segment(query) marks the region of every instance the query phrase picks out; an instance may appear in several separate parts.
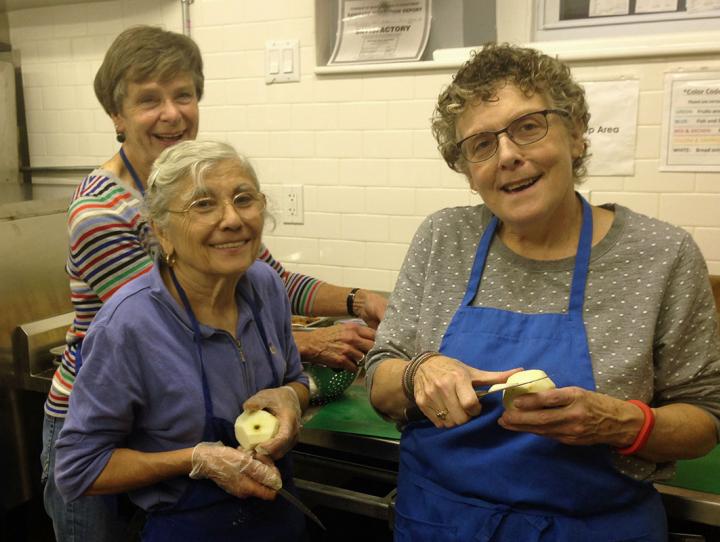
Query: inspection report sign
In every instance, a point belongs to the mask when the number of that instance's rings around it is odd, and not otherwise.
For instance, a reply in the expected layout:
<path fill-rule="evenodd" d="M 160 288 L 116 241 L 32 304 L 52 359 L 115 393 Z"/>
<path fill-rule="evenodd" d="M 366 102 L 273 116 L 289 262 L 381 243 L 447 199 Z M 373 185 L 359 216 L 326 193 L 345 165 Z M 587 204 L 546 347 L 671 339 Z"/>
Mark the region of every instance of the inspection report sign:
<path fill-rule="evenodd" d="M 431 0 L 339 0 L 338 26 L 334 49 L 329 61 L 331 65 L 346 64 L 415 61 L 420 59 L 427 44 L 430 31 L 431 11 Z"/>
<path fill-rule="evenodd" d="M 699 72 L 695 73 L 672 73 L 666 75 L 665 88 L 664 124 L 663 125 L 660 169 L 674 171 L 720 171 L 720 72 Z"/>

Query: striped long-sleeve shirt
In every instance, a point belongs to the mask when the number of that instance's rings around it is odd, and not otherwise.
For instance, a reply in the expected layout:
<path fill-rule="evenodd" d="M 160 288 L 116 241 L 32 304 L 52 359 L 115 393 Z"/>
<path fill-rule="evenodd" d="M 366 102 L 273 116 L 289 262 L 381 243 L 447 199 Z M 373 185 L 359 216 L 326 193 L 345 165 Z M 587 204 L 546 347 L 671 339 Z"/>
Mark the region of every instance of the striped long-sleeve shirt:
<path fill-rule="evenodd" d="M 128 282 L 152 269 L 158 246 L 141 211 L 142 196 L 107 170 L 97 169 L 84 178 L 73 195 L 68 212 L 69 251 L 66 269 L 69 276 L 71 296 L 75 316 L 66 336 L 66 346 L 60 365 L 54 374 L 44 411 L 50 416 L 65 417 L 69 399 L 76 376 L 76 353 L 89 326 L 102 305 L 113 293 Z M 289 296 L 293 314 L 309 315 L 320 282 L 316 279 L 285 270 L 280 262 L 276 261 L 266 247 L 262 246 L 259 259 L 271 265 L 282 278 Z"/>
<path fill-rule="evenodd" d="M 60 364 L 54 375 L 45 408 L 47 415 L 64 417 L 67 411 L 69 397 L 75 380 L 76 352 L 90 324 L 104 301 L 127 282 L 149 271 L 153 267 L 152 256 L 154 245 L 149 226 L 142 217 L 140 211 L 141 194 L 128 188 L 109 171 L 98 169 L 90 173 L 78 186 L 72 198 L 68 211 L 69 253 L 66 268 L 70 280 L 71 301 L 74 308 L 75 316 L 66 336 L 67 345 Z"/>
<path fill-rule="evenodd" d="M 263 245 L 258 259 L 267 263 L 280 275 L 283 281 L 290 300 L 292 314 L 299 315 L 313 315 L 312 310 L 315 297 L 319 287 L 323 282 L 311 277 L 297 273 L 293 273 L 286 270 L 279 261 L 275 260 L 269 250 Z"/>

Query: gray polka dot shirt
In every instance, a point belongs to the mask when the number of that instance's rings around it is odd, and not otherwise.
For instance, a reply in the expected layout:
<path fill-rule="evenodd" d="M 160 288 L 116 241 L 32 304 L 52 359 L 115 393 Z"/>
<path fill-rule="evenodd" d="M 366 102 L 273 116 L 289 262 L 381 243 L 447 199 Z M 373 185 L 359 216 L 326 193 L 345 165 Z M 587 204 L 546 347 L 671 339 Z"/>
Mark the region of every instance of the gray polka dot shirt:
<path fill-rule="evenodd" d="M 622 399 L 639 399 L 656 406 L 677 402 L 691 403 L 706 410 L 720 418 L 720 337 L 717 331 L 716 313 L 703 257 L 689 234 L 680 228 L 634 212 L 619 205 L 609 205 L 616 215 L 609 233 L 592 250 L 584 308 L 584 317 L 597 391 Z M 417 231 L 405 259 L 374 347 L 367 357 L 367 384 L 370 389 L 374 371 L 384 359 L 395 357 L 407 359 L 425 350 L 438 350 L 444 334 L 464 295 L 479 240 L 492 214 L 482 205 L 442 209 L 426 218 Z M 552 261 L 530 260 L 511 252 L 496 236 L 492 242 L 480 287 L 473 304 L 526 313 L 566 312 L 575 258 Z M 654 480 L 672 476 L 673 464 L 658 465 L 633 457 L 616 457 L 616 468 L 635 478 Z"/>

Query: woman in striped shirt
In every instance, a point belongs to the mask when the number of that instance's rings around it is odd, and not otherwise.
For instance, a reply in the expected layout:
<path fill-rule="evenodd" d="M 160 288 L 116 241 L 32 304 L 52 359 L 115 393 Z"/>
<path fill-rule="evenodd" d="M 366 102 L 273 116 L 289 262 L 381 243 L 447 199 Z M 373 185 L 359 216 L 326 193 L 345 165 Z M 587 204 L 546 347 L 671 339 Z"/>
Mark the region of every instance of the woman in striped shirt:
<path fill-rule="evenodd" d="M 125 540 L 124 525 L 117 525 L 117 514 L 108 508 L 107 498 L 84 497 L 66 506 L 54 485 L 54 445 L 66 415 L 76 373 L 77 354 L 88 327 L 104 302 L 123 285 L 151 270 L 158 247 L 140 210 L 146 180 L 153 162 L 164 149 L 181 141 L 196 139 L 199 122 L 198 103 L 203 94 L 204 80 L 201 54 L 196 44 L 187 36 L 148 26 L 136 26 L 123 31 L 111 45 L 95 78 L 95 92 L 101 104 L 113 121 L 121 148 L 113 157 L 89 174 L 76 189 L 68 211 L 69 251 L 67 266 L 75 318 L 67 334 L 67 347 L 53 379 L 46 403 L 42 454 L 45 506 L 53 521 L 58 542 L 77 540 L 88 542 L 95 540 L 110 541 L 115 532 L 118 540 Z M 335 286 L 304 275 L 287 272 L 262 245 L 259 258 L 270 264 L 282 277 L 289 295 L 293 312 L 307 315 L 358 316 L 375 328 L 384 314 L 386 299 L 373 292 Z M 353 370 L 373 343 L 375 332 L 371 327 L 348 324 L 294 335 L 303 360 Z"/>

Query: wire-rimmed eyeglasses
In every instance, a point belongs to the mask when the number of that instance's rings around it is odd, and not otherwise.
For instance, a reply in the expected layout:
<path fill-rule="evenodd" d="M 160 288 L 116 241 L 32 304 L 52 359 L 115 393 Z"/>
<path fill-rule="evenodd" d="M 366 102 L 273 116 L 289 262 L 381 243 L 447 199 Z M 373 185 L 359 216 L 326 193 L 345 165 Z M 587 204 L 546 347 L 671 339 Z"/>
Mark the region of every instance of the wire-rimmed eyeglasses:
<path fill-rule="evenodd" d="M 226 205 L 231 204 L 236 213 L 243 218 L 251 217 L 264 209 L 266 204 L 265 196 L 262 192 L 254 191 L 238 192 L 233 196 L 232 200 L 222 200 L 212 196 L 204 196 L 190 202 L 184 209 L 178 210 L 167 210 L 171 213 L 181 213 L 186 214 L 192 219 L 205 224 L 216 224 L 222 219 Z"/>
<path fill-rule="evenodd" d="M 480 132 L 469 136 L 460 141 L 456 145 L 463 157 L 469 162 L 476 163 L 490 159 L 497 152 L 500 134 L 505 133 L 513 143 L 522 146 L 536 142 L 545 137 L 548 131 L 547 115 L 551 113 L 566 116 L 570 116 L 566 111 L 555 109 L 548 109 L 523 115 L 515 119 L 506 127 L 497 131 Z"/>

